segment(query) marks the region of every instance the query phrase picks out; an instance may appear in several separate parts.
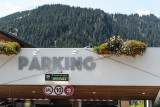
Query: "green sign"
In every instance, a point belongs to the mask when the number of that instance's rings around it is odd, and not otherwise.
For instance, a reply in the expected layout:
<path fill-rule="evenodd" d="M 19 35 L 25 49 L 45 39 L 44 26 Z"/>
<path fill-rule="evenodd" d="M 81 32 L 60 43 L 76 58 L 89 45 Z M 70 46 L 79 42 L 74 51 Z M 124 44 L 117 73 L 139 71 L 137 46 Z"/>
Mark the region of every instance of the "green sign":
<path fill-rule="evenodd" d="M 68 81 L 68 77 L 53 77 L 52 80 L 55 81 Z"/>
<path fill-rule="evenodd" d="M 69 74 L 45 74 L 45 81 L 69 81 Z"/>

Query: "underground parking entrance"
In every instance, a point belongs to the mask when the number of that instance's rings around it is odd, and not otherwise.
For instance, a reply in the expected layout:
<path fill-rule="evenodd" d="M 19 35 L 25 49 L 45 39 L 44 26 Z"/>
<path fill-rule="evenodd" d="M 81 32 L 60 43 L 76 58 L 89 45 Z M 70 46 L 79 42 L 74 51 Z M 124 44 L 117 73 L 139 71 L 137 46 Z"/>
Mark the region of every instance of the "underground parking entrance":
<path fill-rule="evenodd" d="M 71 86 L 74 88 L 74 92 L 71 96 L 57 95 L 45 95 L 43 91 L 43 88 L 47 86 L 45 85 L 0 85 L 0 98 L 9 98 L 8 101 L 12 103 L 9 103 L 15 106 L 13 107 L 51 107 L 49 106 L 58 107 L 123 107 L 122 104 L 126 103 L 127 106 L 125 107 L 129 107 L 129 101 L 130 100 L 149 100 L 153 103 L 158 93 L 160 87 L 152 86 L 81 86 L 83 85 Z"/>
<path fill-rule="evenodd" d="M 54 99 L 48 100 L 44 99 L 46 100 L 40 99 L 42 100 L 38 99 L 34 99 L 36 100 L 30 99 L 22 99 L 20 100 L 14 100 L 14 107 L 117 107 L 118 105 L 118 100 L 110 101 L 101 100 L 97 99 L 93 100 L 94 99 Z M 78 101 L 80 100 L 85 100 L 83 101 Z M 76 101 L 71 101 L 71 100 L 75 100 Z"/>
<path fill-rule="evenodd" d="M 68 101 L 65 99 L 63 100 L 53 100 L 53 103 L 51 104 L 35 104 L 36 107 L 79 107 L 77 106 L 78 104 L 78 103 L 82 105 L 82 107 L 116 107 L 115 104 L 106 102 L 98 101 L 89 101 L 77 102 L 79 101 L 75 102 Z"/>

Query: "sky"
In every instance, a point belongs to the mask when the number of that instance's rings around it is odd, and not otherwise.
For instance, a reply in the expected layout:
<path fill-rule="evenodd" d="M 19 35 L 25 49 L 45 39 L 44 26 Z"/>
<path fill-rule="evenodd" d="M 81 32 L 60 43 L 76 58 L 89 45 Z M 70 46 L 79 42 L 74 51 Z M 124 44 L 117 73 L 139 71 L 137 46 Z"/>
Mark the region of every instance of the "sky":
<path fill-rule="evenodd" d="M 106 12 L 107 13 L 114 13 L 131 14 L 138 13 L 140 16 L 145 15 L 153 14 L 158 17 L 160 17 L 160 8 L 159 3 L 160 5 L 160 0 L 0 0 L 0 5 L 1 3 L 0 10 L 0 17 L 3 17 L 8 15 L 19 11 L 20 12 L 22 11 L 29 10 L 33 9 L 39 6 L 41 6 L 45 4 L 63 4 L 78 7 L 76 6 L 84 8 L 85 7 L 87 8 L 100 9 Z"/>

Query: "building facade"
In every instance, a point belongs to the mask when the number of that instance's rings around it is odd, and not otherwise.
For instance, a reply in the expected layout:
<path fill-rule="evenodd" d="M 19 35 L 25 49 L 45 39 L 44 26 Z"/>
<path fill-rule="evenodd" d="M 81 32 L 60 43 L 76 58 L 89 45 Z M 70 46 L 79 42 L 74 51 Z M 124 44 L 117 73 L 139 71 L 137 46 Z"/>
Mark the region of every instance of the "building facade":
<path fill-rule="evenodd" d="M 146 53 L 142 56 L 131 57 L 122 55 L 123 56 L 117 56 L 109 54 L 107 55 L 99 55 L 93 52 L 92 48 L 38 48 L 34 45 L 32 45 L 25 41 L 7 32 L 1 31 L 0 33 L 1 37 L 4 41 L 9 38 L 21 44 L 22 48 L 20 53 L 17 55 L 11 55 L 9 56 L 1 54 L 0 57 L 0 98 L 5 99 L 12 103 L 12 106 L 21 107 L 48 107 L 52 106 L 57 107 L 96 107 L 129 107 L 129 100 L 145 100 L 145 106 L 150 107 L 159 100 L 160 93 L 159 95 L 160 83 L 160 74 L 159 70 L 160 58 L 159 54 L 160 52 L 160 48 L 147 48 Z M 45 94 L 45 86 L 64 86 L 72 86 L 74 91 L 72 95 Z M 54 74 L 57 75 L 68 75 L 68 79 L 64 80 L 53 80 L 50 76 Z"/>

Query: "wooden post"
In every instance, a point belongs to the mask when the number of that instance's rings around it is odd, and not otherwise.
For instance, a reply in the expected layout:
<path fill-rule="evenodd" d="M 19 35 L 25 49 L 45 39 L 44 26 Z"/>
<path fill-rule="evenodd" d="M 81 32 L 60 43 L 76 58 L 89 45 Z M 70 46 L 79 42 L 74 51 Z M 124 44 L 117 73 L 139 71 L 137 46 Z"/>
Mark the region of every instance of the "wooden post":
<path fill-rule="evenodd" d="M 121 107 L 129 107 L 129 101 L 127 101 L 121 100 Z"/>
<path fill-rule="evenodd" d="M 72 107 L 82 107 L 82 101 L 75 101 L 72 103 Z"/>

